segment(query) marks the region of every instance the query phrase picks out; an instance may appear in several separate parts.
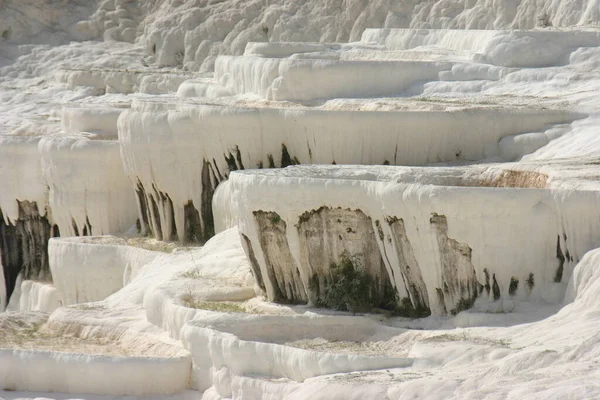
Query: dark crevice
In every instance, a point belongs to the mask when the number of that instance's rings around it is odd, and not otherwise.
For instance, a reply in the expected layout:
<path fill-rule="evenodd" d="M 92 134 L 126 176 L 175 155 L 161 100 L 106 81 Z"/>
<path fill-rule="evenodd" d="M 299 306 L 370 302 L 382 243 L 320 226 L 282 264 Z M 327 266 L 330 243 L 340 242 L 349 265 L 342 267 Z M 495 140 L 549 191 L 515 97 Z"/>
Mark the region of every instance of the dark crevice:
<path fill-rule="evenodd" d="M 246 235 L 242 234 L 241 235 L 244 240 L 242 244 L 246 253 L 248 256 L 251 266 L 252 271 L 255 279 L 260 288 L 264 291 L 266 291 L 266 289 L 260 268 L 260 266 L 256 258 L 250 239 Z"/>
<path fill-rule="evenodd" d="M 183 238 L 184 242 L 199 243 L 202 241 L 202 231 L 201 226 L 200 215 L 198 211 L 194 206 L 193 201 L 189 200 L 187 204 L 184 207 L 184 224 L 185 234 Z"/>
<path fill-rule="evenodd" d="M 203 229 L 201 229 L 200 241 L 205 242 L 215 234 L 213 213 L 212 208 L 212 201 L 216 185 L 213 186 L 211 179 L 212 168 L 210 162 L 204 161 L 201 174 L 202 184 L 202 189 L 200 213 Z"/>
<path fill-rule="evenodd" d="M 556 271 L 554 279 L 554 282 L 558 283 L 561 282 L 563 274 L 565 260 L 565 256 L 563 254 L 560 244 L 560 235 L 557 235 L 556 256 L 556 257 L 559 261 L 559 265 Z"/>
<path fill-rule="evenodd" d="M 284 168 L 288 166 L 293 165 L 295 164 L 291 157 L 285 144 L 282 144 L 281 166 L 281 168 Z"/>

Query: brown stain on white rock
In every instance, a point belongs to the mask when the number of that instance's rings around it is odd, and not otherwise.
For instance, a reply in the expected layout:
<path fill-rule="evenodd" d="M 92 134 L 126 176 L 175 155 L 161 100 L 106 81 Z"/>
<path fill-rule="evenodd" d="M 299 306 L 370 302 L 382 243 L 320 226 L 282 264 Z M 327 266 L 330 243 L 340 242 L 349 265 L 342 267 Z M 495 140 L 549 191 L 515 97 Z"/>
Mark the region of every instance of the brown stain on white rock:
<path fill-rule="evenodd" d="M 49 268 L 47 244 L 52 235 L 52 227 L 45 214 L 41 215 L 35 202 L 23 201 L 17 201 L 19 213 L 16 220 L 5 223 L 2 211 L 0 209 L 0 258 L 4 274 L 7 303 L 15 288 L 17 277 L 21 273 L 24 280 L 32 280 L 51 281 L 51 273 Z M 4 309 L 7 304 L 0 304 L 0 309 Z"/>
<path fill-rule="evenodd" d="M 295 262 L 291 253 L 287 238 L 287 224 L 277 213 L 266 211 L 255 211 L 253 213 L 258 226 L 259 238 L 260 245 L 264 255 L 266 272 L 268 276 L 268 281 L 261 275 L 265 285 L 270 285 L 266 289 L 270 301 L 285 303 L 305 303 L 308 301 L 307 292 L 302 282 L 299 269 Z"/>
<path fill-rule="evenodd" d="M 395 217 L 390 217 L 387 221 L 391 229 L 394 244 L 399 262 L 398 266 L 403 278 L 406 287 L 407 293 L 409 293 L 411 303 L 416 310 L 421 310 L 425 313 L 430 313 L 429 299 L 426 285 L 423 279 L 422 272 L 414 254 L 413 248 L 407 235 L 403 219 L 399 219 Z"/>
<path fill-rule="evenodd" d="M 371 297 L 374 304 L 387 303 L 386 299 L 394 301 L 396 291 L 392 284 L 381 255 L 373 227 L 371 218 L 360 210 L 322 207 L 316 210 L 307 211 L 300 216 L 297 227 L 300 245 L 300 260 L 302 267 L 307 269 L 307 275 L 311 277 L 313 289 L 309 295 L 311 301 L 316 302 L 319 289 L 324 288 L 330 275 L 331 264 L 339 264 L 344 256 L 351 259 L 364 268 L 373 281 Z"/>
<path fill-rule="evenodd" d="M 479 283 L 476 278 L 476 274 L 475 269 L 471 262 L 472 249 L 466 244 L 462 243 L 448 237 L 448 224 L 445 216 L 433 213 L 430 219 L 430 223 L 436 234 L 440 257 L 442 289 L 443 299 L 445 308 L 451 313 L 455 313 L 461 309 L 468 308 L 472 305 L 478 294 Z"/>

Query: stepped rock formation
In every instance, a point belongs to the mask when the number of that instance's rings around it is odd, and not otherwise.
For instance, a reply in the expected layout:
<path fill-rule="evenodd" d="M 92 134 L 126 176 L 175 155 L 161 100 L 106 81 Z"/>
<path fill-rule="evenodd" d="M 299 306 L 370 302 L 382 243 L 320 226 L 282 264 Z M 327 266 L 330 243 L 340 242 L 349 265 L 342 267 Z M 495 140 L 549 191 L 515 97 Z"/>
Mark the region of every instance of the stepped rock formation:
<path fill-rule="evenodd" d="M 600 1 L 364 0 L 92 0 L 0 0 L 0 399 L 6 390 L 125 396 L 222 399 L 471 398 L 600 398 L 594 372 L 598 359 L 600 211 L 600 94 Z"/>

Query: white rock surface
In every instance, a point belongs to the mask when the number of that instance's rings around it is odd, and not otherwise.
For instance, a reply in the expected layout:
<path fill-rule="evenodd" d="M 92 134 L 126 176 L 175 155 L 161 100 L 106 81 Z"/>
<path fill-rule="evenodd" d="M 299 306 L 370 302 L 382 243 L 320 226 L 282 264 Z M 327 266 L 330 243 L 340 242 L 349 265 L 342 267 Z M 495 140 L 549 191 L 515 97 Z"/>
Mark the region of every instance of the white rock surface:
<path fill-rule="evenodd" d="M 0 250 L 0 305 L 0 380 L 0 398 L 121 398 L 222 399 L 585 398 L 600 398 L 596 369 L 600 353 L 597 339 L 600 226 L 598 163 L 600 151 L 599 1 L 386 0 L 364 1 L 160 0 L 34 1 L 6 0 L 0 4 Z M 344 252 L 356 253 L 378 278 L 378 291 L 388 284 L 402 297 L 427 308 L 434 315 L 421 319 L 389 318 L 385 313 L 358 316 L 312 307 L 311 280 L 327 275 L 327 266 Z M 289 306 L 265 302 L 267 298 L 308 304 Z M 456 302 L 472 299 L 478 299 L 463 312 Z"/>

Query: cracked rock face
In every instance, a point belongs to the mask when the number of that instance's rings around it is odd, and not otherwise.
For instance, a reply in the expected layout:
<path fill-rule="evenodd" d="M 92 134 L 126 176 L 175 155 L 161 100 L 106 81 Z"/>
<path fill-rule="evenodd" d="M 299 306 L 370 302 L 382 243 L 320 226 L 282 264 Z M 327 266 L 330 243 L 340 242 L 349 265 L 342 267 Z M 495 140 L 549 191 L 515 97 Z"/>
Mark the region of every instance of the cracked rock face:
<path fill-rule="evenodd" d="M 36 202 L 23 201 L 18 203 L 19 207 L 19 215 L 16 221 L 5 223 L 2 211 L 0 209 L 0 254 L 4 276 L 7 303 L 15 288 L 17 278 L 21 273 L 24 280 L 34 280 L 51 281 L 51 275 L 48 260 L 47 242 L 58 231 L 53 229 L 45 215 L 40 215 Z M 0 305 L 4 309 L 6 304 Z"/>

